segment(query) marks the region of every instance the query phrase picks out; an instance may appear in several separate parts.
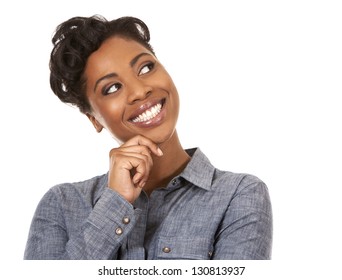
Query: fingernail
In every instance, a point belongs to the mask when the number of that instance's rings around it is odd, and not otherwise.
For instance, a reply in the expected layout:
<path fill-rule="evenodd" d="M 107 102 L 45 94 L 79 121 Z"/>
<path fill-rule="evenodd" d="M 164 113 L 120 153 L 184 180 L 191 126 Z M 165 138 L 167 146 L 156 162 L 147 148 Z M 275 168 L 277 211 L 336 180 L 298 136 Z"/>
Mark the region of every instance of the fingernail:
<path fill-rule="evenodd" d="M 144 181 L 145 182 L 141 182 L 139 185 L 140 188 L 143 188 L 145 186 L 146 182 Z"/>
<path fill-rule="evenodd" d="M 162 156 L 163 154 L 162 150 L 158 147 L 157 150 L 159 156 Z"/>

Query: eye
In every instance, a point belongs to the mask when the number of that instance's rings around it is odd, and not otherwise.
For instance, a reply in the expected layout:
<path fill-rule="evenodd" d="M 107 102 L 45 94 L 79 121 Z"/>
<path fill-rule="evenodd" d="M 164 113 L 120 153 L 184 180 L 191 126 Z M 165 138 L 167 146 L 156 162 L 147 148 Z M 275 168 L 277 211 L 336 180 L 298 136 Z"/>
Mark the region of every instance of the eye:
<path fill-rule="evenodd" d="M 109 86 L 110 87 L 105 87 L 103 91 L 103 95 L 108 95 L 116 92 L 123 86 L 119 83 L 116 83 Z"/>
<path fill-rule="evenodd" d="M 139 75 L 143 75 L 151 71 L 154 67 L 154 63 L 151 62 L 147 64 L 142 67 L 139 73 Z"/>

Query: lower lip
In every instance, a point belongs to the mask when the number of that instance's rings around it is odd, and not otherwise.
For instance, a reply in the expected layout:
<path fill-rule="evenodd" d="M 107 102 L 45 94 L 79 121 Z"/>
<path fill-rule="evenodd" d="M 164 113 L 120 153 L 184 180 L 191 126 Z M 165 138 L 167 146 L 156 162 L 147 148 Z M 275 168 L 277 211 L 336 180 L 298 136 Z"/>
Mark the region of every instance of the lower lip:
<path fill-rule="evenodd" d="M 134 125 L 138 127 L 145 128 L 152 128 L 160 125 L 163 121 L 166 114 L 165 105 L 165 101 L 162 107 L 160 112 L 153 118 L 145 122 L 130 122 Z"/>

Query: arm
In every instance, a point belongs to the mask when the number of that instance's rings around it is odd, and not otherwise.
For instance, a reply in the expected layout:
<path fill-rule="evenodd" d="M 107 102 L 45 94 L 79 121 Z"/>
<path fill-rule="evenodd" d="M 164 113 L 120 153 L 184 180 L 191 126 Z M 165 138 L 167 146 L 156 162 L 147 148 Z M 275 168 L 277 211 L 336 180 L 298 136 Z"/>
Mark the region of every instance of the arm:
<path fill-rule="evenodd" d="M 132 205 L 126 201 L 115 192 L 107 188 L 90 213 L 87 219 L 80 223 L 80 228 L 72 232 L 66 227 L 65 218 L 61 209 L 58 197 L 52 188 L 44 197 L 38 206 L 33 219 L 25 252 L 24 259 L 116 259 L 118 250 L 122 243 L 134 226 L 139 214 L 139 209 L 134 210 Z M 123 217 L 128 217 L 131 221 L 127 224 L 123 223 Z M 117 230 L 119 227 L 123 231 Z"/>
<path fill-rule="evenodd" d="M 108 181 L 108 186 L 90 213 L 88 217 L 84 217 L 83 209 L 73 209 L 71 214 L 68 210 L 63 213 L 63 208 L 59 202 L 59 196 L 52 190 L 46 194 L 38 206 L 32 223 L 24 259 L 115 259 L 120 246 L 134 226 L 141 210 L 133 208 L 132 204 L 139 196 L 148 178 L 153 162 L 151 154 L 162 157 L 162 152 L 155 143 L 142 136 L 136 136 L 125 143 L 120 147 L 110 151 L 110 163 Z M 72 222 L 66 223 L 67 214 L 72 215 Z M 75 224 L 75 219 L 84 219 L 80 225 L 78 220 Z M 73 201 L 71 200 L 68 207 L 73 207 Z M 129 222 L 124 222 L 124 218 L 129 218 Z"/>
<path fill-rule="evenodd" d="M 252 176 L 246 176 L 241 182 L 232 200 L 229 205 L 218 232 L 215 244 L 213 259 L 235 259 L 239 260 L 270 259 L 272 246 L 272 213 L 270 200 L 267 187 L 263 182 L 254 180 Z"/>

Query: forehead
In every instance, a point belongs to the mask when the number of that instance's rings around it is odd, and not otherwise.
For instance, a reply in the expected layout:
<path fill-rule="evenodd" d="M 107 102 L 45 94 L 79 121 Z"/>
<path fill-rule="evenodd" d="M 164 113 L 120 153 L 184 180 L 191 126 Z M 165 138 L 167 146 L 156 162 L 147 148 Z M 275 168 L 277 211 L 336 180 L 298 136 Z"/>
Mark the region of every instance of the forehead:
<path fill-rule="evenodd" d="M 95 67 L 96 68 L 101 68 L 107 65 L 113 65 L 123 63 L 128 63 L 133 57 L 142 52 L 146 52 L 151 53 L 144 46 L 133 40 L 127 39 L 120 37 L 111 37 L 103 42 L 99 48 L 99 49 L 92 53 L 89 57 L 87 62 L 86 69 Z"/>

